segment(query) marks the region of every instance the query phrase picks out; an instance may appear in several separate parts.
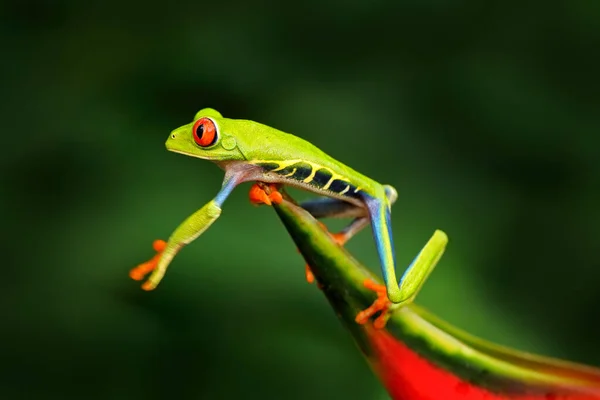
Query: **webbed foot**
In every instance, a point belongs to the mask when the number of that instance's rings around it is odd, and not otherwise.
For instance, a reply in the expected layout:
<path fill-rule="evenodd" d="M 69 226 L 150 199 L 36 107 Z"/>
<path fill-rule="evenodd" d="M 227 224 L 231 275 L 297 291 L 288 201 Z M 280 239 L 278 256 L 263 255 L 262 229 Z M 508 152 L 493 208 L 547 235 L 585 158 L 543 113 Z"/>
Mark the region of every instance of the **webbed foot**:
<path fill-rule="evenodd" d="M 251 203 L 256 205 L 265 204 L 270 206 L 274 203 L 279 205 L 283 200 L 282 194 L 277 190 L 277 186 L 275 184 L 271 184 L 267 185 L 262 183 L 255 183 L 251 188 L 249 192 L 249 198 Z"/>
<path fill-rule="evenodd" d="M 129 275 L 133 280 L 139 281 L 143 280 L 147 274 L 153 271 L 156 267 L 161 256 L 163 252 L 166 247 L 166 242 L 163 240 L 155 240 L 153 243 L 153 247 L 156 253 L 150 260 L 141 264 L 130 270 Z M 141 286 L 145 290 L 150 290 L 152 289 L 147 282 Z"/>
<path fill-rule="evenodd" d="M 376 292 L 377 298 L 370 307 L 358 313 L 355 320 L 358 324 L 366 324 L 372 316 L 379 312 L 380 314 L 373 323 L 373 325 L 376 329 L 380 329 L 384 328 L 389 318 L 389 308 L 392 304 L 388 298 L 385 285 L 378 284 L 371 280 L 366 280 L 362 283 L 365 287 Z"/>

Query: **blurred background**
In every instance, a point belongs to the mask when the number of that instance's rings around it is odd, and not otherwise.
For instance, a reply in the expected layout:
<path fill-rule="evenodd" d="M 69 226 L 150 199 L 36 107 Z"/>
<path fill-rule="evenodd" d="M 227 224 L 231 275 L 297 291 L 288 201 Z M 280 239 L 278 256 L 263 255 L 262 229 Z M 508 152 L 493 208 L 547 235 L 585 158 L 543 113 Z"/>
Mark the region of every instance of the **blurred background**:
<path fill-rule="evenodd" d="M 236 398 L 287 399 L 384 399 L 388 398 L 318 290 L 304 281 L 303 261 L 271 208 L 250 206 L 245 184 L 231 195 L 217 224 L 177 256 L 159 289 L 148 294 L 127 277 L 130 268 L 152 256 L 152 239 L 166 238 L 182 220 L 215 196 L 224 174 L 212 163 L 167 152 L 163 144 L 172 129 L 188 123 L 199 109 L 212 106 L 228 117 L 255 120 L 303 137 L 364 174 L 399 189 L 393 219 L 399 269 L 407 265 L 437 227 L 447 232 L 452 242 L 417 301 L 450 322 L 481 337 L 516 348 L 600 366 L 600 263 L 598 259 L 600 106 L 599 83 L 600 8 L 596 2 L 371 1 L 312 0 L 292 3 L 263 1 L 159 2 L 10 1 L 1 4 L 3 153 L 1 158 L 2 254 L 0 376 L 0 399 L 232 399 Z M 358 258 L 376 271 L 380 270 L 371 234 L 366 230 L 347 246 Z"/>

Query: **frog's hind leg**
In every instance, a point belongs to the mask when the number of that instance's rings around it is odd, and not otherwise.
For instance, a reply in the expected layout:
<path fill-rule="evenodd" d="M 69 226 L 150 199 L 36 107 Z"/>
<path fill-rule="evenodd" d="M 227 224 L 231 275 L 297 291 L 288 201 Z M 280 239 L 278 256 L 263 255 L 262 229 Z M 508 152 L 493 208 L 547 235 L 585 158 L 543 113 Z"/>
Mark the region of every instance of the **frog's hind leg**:
<path fill-rule="evenodd" d="M 341 231 L 337 233 L 330 234 L 337 243 L 342 246 L 365 227 L 370 223 L 371 216 L 367 207 L 361 207 L 348 202 L 333 198 L 324 197 L 305 201 L 299 205 L 314 217 L 318 219 L 325 218 L 353 218 L 353 221 Z M 390 185 L 383 185 L 385 197 L 390 207 L 397 199 L 397 191 Z M 305 265 L 306 280 L 310 283 L 314 282 L 314 276 L 308 264 Z"/>
<path fill-rule="evenodd" d="M 333 239 L 340 245 L 344 245 L 348 240 L 365 227 L 368 223 L 368 219 L 366 209 L 350 203 L 336 199 L 328 198 L 318 198 L 301 203 L 300 206 L 310 213 L 314 217 L 318 219 L 330 217 L 337 218 L 354 217 L 353 221 L 341 231 L 337 233 L 330 233 Z M 269 205 L 282 203 L 283 195 L 279 192 L 276 184 L 270 184 L 262 182 L 256 182 L 251 188 L 249 192 L 249 197 L 251 204 L 258 205 L 264 204 Z M 309 265 L 306 264 L 305 269 L 306 279 L 309 283 L 313 283 L 315 279 Z M 327 230 L 324 224 L 321 224 L 324 229 Z"/>
<path fill-rule="evenodd" d="M 386 285 L 388 298 L 393 303 L 397 304 L 410 302 L 416 295 L 435 266 L 445 247 L 447 238 L 443 232 L 437 231 L 416 259 L 406 270 L 398 283 L 396 278 L 394 246 L 391 223 L 391 211 L 388 201 L 366 196 L 365 199 L 371 220 L 372 230 L 380 260 L 384 281 Z"/>
<path fill-rule="evenodd" d="M 417 294 L 428 276 L 435 267 L 442 255 L 448 242 L 448 237 L 442 230 L 436 230 L 430 239 L 409 266 L 401 279 L 399 284 L 401 292 L 407 292 L 404 304 L 411 302 Z M 401 304 L 393 304 L 388 298 L 386 285 L 379 284 L 370 280 L 365 280 L 363 284 L 367 288 L 373 291 L 377 294 L 377 298 L 372 305 L 358 314 L 355 319 L 357 323 L 364 324 L 368 322 L 372 316 L 379 313 L 372 324 L 376 328 L 383 328 L 391 314 L 388 312 L 402 306 Z"/>
<path fill-rule="evenodd" d="M 314 217 L 318 219 L 325 218 L 355 218 L 369 215 L 368 214 L 366 208 L 358 206 L 352 203 L 333 198 L 321 197 L 302 202 L 299 206 L 307 211 Z"/>

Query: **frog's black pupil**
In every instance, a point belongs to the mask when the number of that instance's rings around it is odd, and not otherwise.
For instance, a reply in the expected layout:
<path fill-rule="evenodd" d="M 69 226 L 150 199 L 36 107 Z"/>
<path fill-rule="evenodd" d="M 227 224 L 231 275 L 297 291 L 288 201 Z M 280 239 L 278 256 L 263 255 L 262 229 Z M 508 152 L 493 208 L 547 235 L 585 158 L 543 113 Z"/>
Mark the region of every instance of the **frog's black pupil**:
<path fill-rule="evenodd" d="M 200 124 L 197 128 L 196 131 L 196 135 L 199 137 L 197 138 L 202 138 L 204 128 L 204 124 Z"/>

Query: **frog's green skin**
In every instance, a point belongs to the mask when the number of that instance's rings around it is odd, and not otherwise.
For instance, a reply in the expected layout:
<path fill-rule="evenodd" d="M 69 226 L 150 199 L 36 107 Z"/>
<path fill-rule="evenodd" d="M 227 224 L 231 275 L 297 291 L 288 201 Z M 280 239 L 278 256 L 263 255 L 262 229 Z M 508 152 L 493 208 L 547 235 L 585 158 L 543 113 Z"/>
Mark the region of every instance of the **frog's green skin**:
<path fill-rule="evenodd" d="M 217 110 L 207 108 L 198 112 L 192 122 L 172 131 L 166 143 L 167 150 L 212 161 L 226 171 L 222 188 L 215 198 L 193 214 L 178 227 L 169 239 L 155 269 L 145 285 L 145 289 L 153 289 L 158 285 L 172 259 L 182 247 L 197 238 L 220 216 L 222 204 L 236 185 L 244 182 L 255 181 L 294 186 L 325 196 L 325 198 L 303 203 L 303 207 L 316 217 L 354 217 L 354 221 L 343 231 L 347 240 L 370 222 L 378 251 L 389 298 L 393 303 L 403 303 L 413 299 L 435 264 L 430 262 L 414 263 L 408 268 L 398 285 L 395 273 L 395 261 L 390 219 L 391 206 L 397 198 L 397 192 L 393 187 L 376 182 L 334 159 L 310 143 L 298 137 L 253 121 L 224 118 Z M 209 146 L 203 147 L 196 143 L 193 131 L 198 120 L 208 118 L 216 128 L 216 139 Z"/>

